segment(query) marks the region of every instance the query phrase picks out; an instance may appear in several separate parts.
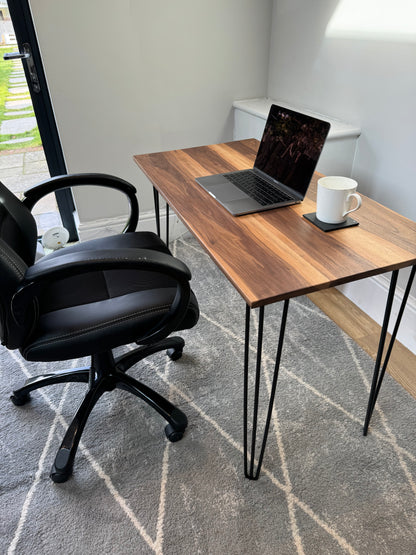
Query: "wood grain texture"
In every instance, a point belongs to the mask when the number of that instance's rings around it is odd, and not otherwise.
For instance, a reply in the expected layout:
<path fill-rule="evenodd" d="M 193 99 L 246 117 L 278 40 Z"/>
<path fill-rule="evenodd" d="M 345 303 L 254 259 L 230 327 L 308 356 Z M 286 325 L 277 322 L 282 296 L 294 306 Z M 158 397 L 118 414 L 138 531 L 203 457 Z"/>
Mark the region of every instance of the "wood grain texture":
<path fill-rule="evenodd" d="M 407 219 L 364 196 L 362 208 L 353 214 L 360 226 L 324 233 L 304 218 L 302 214 L 315 212 L 316 181 L 321 174 L 315 173 L 307 196 L 302 204 L 237 217 L 233 216 L 195 182 L 196 177 L 252 167 L 259 143 L 254 139 L 134 156 L 135 162 L 240 293 L 250 307 L 256 307 L 411 265 L 416 263 L 416 223 Z"/>

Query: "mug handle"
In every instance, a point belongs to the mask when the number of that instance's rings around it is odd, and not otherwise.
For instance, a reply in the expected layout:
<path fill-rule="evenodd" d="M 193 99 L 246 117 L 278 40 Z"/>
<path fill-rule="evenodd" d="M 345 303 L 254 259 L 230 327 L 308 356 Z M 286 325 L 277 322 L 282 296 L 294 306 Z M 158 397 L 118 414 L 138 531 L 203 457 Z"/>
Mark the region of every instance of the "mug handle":
<path fill-rule="evenodd" d="M 347 197 L 347 201 L 352 197 L 354 197 L 357 201 L 357 205 L 353 208 L 343 213 L 343 216 L 345 216 L 350 213 L 357 210 L 361 207 L 362 201 L 362 200 L 361 196 L 357 193 L 350 193 Z"/>

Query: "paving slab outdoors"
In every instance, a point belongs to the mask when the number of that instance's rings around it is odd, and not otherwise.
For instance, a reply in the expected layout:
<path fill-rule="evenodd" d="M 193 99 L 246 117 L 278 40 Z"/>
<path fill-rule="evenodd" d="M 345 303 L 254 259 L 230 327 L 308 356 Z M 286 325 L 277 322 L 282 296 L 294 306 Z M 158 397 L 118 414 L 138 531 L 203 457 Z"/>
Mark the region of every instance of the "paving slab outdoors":
<path fill-rule="evenodd" d="M 32 137 L 25 137 L 19 136 L 36 129 L 37 124 L 24 72 L 20 60 L 15 60 L 13 63 L 13 68 L 9 78 L 8 89 L 8 96 L 5 103 L 6 112 L 4 115 L 0 125 L 0 135 L 8 135 L 12 136 L 6 140 L 0 140 L 0 144 L 11 144 L 16 145 L 20 142 L 24 143 L 32 139 Z"/>
<path fill-rule="evenodd" d="M 50 177 L 43 149 L 41 147 L 34 150 L 30 149 L 10 152 L 4 151 L 0 153 L 0 181 L 19 198 L 23 198 L 24 191 Z M 38 230 L 40 234 L 46 230 L 57 225 L 62 225 L 58 211 L 54 195 L 50 194 L 36 204 L 33 210 L 38 226 Z"/>
<path fill-rule="evenodd" d="M 2 121 L 0 127 L 0 134 L 5 134 L 16 135 L 21 134 L 36 128 L 37 124 L 36 118 L 33 116 L 29 117 L 22 117 L 14 119 L 6 120 Z"/>
<path fill-rule="evenodd" d="M 30 148 L 24 148 L 24 143 L 32 140 L 32 137 L 18 137 L 20 135 L 37 128 L 37 124 L 24 73 L 20 61 L 16 61 L 9 82 L 8 96 L 5 105 L 6 111 L 0 124 L 0 135 L 9 135 L 13 137 L 4 141 L 0 140 L 0 144 L 10 145 L 10 150 L 0 151 L 0 181 L 19 198 L 22 199 L 25 190 L 49 178 L 50 174 L 42 147 Z M 50 194 L 36 204 L 33 210 L 38 226 L 38 230 L 41 235 L 45 230 L 57 225 L 62 225 L 54 194 Z"/>

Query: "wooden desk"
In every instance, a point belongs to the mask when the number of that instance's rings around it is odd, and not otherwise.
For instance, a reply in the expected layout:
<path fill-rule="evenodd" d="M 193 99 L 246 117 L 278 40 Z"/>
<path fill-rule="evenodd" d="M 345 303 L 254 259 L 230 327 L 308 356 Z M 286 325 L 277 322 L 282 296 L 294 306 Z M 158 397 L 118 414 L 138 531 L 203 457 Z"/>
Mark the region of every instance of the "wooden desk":
<path fill-rule="evenodd" d="M 319 174 L 314 175 L 308 194 L 301 204 L 260 213 L 234 217 L 195 182 L 195 177 L 252 167 L 259 144 L 256 139 L 135 156 L 135 161 L 165 200 L 192 233 L 246 301 L 246 346 L 244 359 L 245 371 L 245 442 L 247 437 L 247 404 L 248 342 L 250 323 L 250 309 L 260 307 L 260 318 L 256 367 L 257 382 L 260 378 L 260 368 L 264 306 L 277 301 L 285 301 L 277 353 L 274 380 L 268 411 L 270 416 L 273 402 L 284 336 L 289 298 L 386 272 L 393 271 L 368 408 L 364 430 L 366 435 L 368 426 L 388 360 L 388 354 L 382 367 L 381 360 L 399 269 L 409 266 L 413 268 L 402 306 L 403 311 L 409 293 L 416 263 L 416 223 L 363 196 L 362 208 L 353 214 L 360 226 L 325 233 L 303 218 L 303 214 L 315 211 L 315 198 L 316 184 Z M 245 464 L 246 476 L 255 480 L 259 474 L 268 431 L 270 417 L 267 422 L 256 473 L 254 469 L 257 409 L 255 397 L 250 472 Z"/>

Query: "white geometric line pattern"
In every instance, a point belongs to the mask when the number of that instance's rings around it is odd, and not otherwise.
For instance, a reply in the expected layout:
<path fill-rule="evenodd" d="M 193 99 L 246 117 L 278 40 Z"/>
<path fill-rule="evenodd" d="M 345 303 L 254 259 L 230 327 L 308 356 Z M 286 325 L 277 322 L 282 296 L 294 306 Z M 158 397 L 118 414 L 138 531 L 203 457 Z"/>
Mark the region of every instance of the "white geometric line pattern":
<path fill-rule="evenodd" d="M 389 426 L 386 416 L 378 404 L 375 408 L 381 417 L 381 420 L 389 438 L 391 439 L 392 445 L 400 463 L 400 467 L 402 468 L 408 482 L 416 498 L 416 484 L 404 459 L 403 454 L 399 448 L 396 437 Z M 351 340 L 345 336 L 343 336 L 353 358 L 360 375 L 362 378 L 368 392 L 370 391 L 370 385 L 352 348 L 351 347 Z"/>
<path fill-rule="evenodd" d="M 174 445 L 164 440 L 163 427 L 156 413 L 136 399 L 111 393 L 97 405 L 84 432 L 70 481 L 57 487 L 48 479 L 48 466 L 52 461 L 57 447 L 56 428 L 64 432 L 83 393 L 80 384 L 39 390 L 28 407 L 16 408 L 7 399 L 7 392 L 19 383 L 18 367 L 26 377 L 43 372 L 45 366 L 25 362 L 16 354 L 0 349 L 0 366 L 3 371 L 0 401 L 7 425 L 0 436 L 6 459 L 0 502 L 8 509 L 0 549 L 10 554 L 35 552 L 142 553 L 170 554 L 189 553 L 264 553 L 269 554 L 348 553 L 412 553 L 416 539 L 416 508 L 414 418 L 414 401 L 386 375 L 367 439 L 361 433 L 373 363 L 328 318 L 303 299 L 291 301 L 287 331 L 268 443 L 259 482 L 250 482 L 243 477 L 242 416 L 242 362 L 244 305 L 193 239 L 175 241 L 172 250 L 190 266 L 194 275 L 193 286 L 201 305 L 201 318 L 197 327 L 184 333 L 187 345 L 182 360 L 173 363 L 161 353 L 142 362 L 143 380 L 180 406 L 188 415 L 189 427 L 182 441 Z M 262 369 L 263 404 L 270 390 L 275 344 L 266 345 L 266 329 Z M 266 313 L 275 337 L 278 329 L 278 307 Z M 54 521 L 70 522 L 69 528 L 50 525 L 51 507 L 57 512 Z M 334 352 L 329 352 L 316 337 L 333 346 Z M 37 470 L 32 453 L 38 453 Z"/>
<path fill-rule="evenodd" d="M 69 384 L 65 384 L 61 402 L 57 409 L 54 419 L 50 428 L 46 442 L 38 463 L 38 468 L 35 475 L 35 478 L 28 492 L 23 505 L 19 521 L 15 533 L 7 551 L 8 555 L 14 554 L 24 525 L 27 518 L 30 504 L 45 468 L 45 460 L 50 448 L 51 444 L 60 416 L 60 411 L 64 403 Z"/>
<path fill-rule="evenodd" d="M 12 542 L 9 547 L 8 554 L 14 553 L 16 548 L 17 543 L 21 528 L 27 515 L 28 507 L 39 480 L 41 472 L 45 471 L 45 457 L 51 444 L 51 440 L 57 424 L 59 422 L 65 432 L 70 424 L 62 416 L 60 411 L 65 400 L 65 395 L 70 384 L 65 385 L 64 394 L 58 407 L 55 406 L 43 389 L 39 390 L 43 398 L 55 413 L 55 417 L 48 434 L 48 438 L 39 460 L 38 469 L 36 478 L 29 491 L 24 505 L 16 534 Z M 104 482 L 114 499 L 121 507 L 149 546 L 154 548 L 154 543 L 149 536 L 144 528 L 129 507 L 126 501 L 119 493 L 112 483 L 111 479 L 103 470 L 100 465 L 94 458 L 81 440 L 78 448 L 87 459 L 93 469 Z M 20 366 L 27 378 L 32 376 L 23 362 L 12 351 L 10 354 Z"/>

